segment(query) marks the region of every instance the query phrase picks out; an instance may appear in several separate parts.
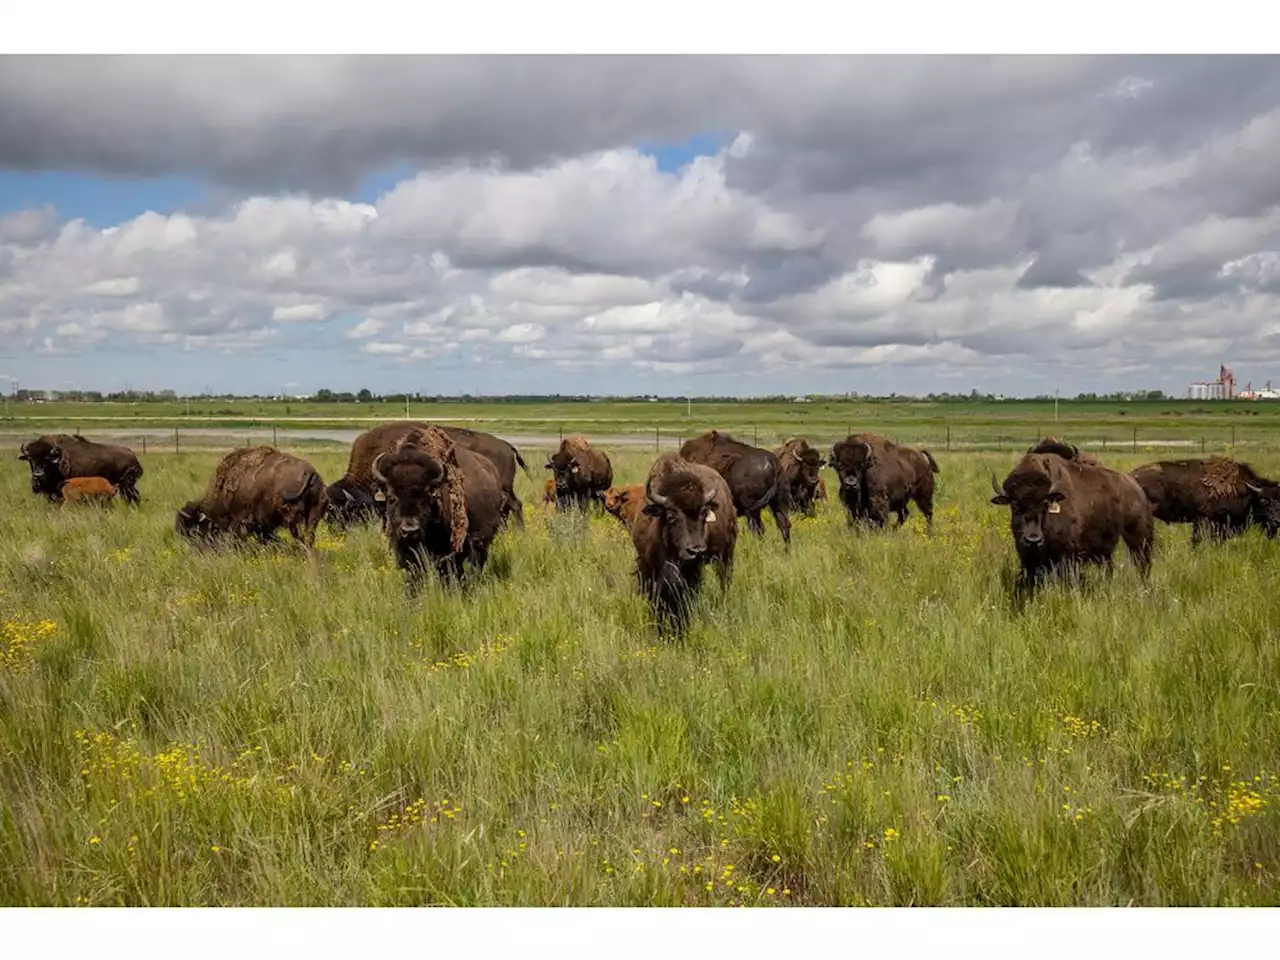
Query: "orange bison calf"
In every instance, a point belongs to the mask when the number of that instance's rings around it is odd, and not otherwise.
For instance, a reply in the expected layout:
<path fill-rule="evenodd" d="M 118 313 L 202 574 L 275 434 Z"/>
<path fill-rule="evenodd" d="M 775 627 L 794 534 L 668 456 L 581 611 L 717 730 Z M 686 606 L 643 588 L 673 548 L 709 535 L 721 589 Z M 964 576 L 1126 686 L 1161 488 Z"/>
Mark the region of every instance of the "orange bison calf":
<path fill-rule="evenodd" d="M 66 481 L 60 486 L 59 491 L 65 504 L 80 503 L 105 503 L 114 499 L 117 493 L 117 486 L 104 478 L 95 476 L 73 478 Z"/>
<path fill-rule="evenodd" d="M 645 486 L 641 484 L 632 484 L 624 486 L 608 488 L 604 493 L 604 509 L 611 515 L 615 517 L 629 530 L 634 526 L 637 517 L 645 506 Z"/>

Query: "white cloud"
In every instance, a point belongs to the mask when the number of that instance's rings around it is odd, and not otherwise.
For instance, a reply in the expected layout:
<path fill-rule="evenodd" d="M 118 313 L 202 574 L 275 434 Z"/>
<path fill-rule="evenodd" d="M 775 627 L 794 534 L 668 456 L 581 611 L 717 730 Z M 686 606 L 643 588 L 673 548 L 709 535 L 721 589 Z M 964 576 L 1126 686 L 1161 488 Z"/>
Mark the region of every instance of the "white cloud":
<path fill-rule="evenodd" d="M 354 327 L 349 330 L 345 333 L 346 338 L 354 340 L 364 339 L 376 335 L 384 329 L 385 325 L 382 321 L 374 318 L 366 318 Z"/>
<path fill-rule="evenodd" d="M 324 319 L 327 314 L 326 310 L 321 304 L 297 304 L 286 306 L 276 306 L 272 313 L 272 319 L 278 322 L 287 323 L 305 323 L 318 321 Z"/>

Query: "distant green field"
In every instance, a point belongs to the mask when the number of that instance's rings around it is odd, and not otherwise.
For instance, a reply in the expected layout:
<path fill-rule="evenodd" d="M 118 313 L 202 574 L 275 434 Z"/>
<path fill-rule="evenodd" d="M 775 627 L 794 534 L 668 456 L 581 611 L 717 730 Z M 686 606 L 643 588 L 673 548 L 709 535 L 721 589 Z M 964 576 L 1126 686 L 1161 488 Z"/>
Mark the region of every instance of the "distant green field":
<path fill-rule="evenodd" d="M 639 440 L 652 436 L 671 442 L 714 427 L 732 432 L 749 441 L 772 445 L 797 434 L 825 444 L 854 430 L 882 431 L 903 442 L 928 445 L 932 449 L 1017 449 L 1050 432 L 1066 436 L 1084 449 L 1180 447 L 1217 452 L 1231 447 L 1280 448 L 1280 403 L 1250 402 L 1159 401 L 1131 403 L 1062 401 L 1056 411 L 1053 402 L 1020 401 L 944 403 L 853 400 L 846 402 L 800 403 L 567 402 L 525 403 L 449 402 L 409 404 L 321 404 L 305 402 L 238 402 L 117 404 L 107 403 L 10 403 L 0 434 L 11 440 L 53 430 L 82 430 L 85 434 L 155 430 L 250 432 L 335 429 L 358 430 L 384 420 L 409 418 L 464 423 L 507 435 L 543 438 L 572 433 Z"/>
<path fill-rule="evenodd" d="M 500 533 L 489 570 L 465 595 L 430 584 L 411 600 L 376 528 L 321 536 L 315 556 L 291 548 L 195 553 L 172 532 L 174 508 L 201 490 L 218 454 L 147 455 L 141 509 L 59 509 L 31 496 L 24 464 L 0 458 L 0 904 L 171 905 L 1035 905 L 1280 904 L 1280 545 L 1253 532 L 1226 544 L 1190 549 L 1187 530 L 1159 526 L 1152 580 L 1142 584 L 1121 548 L 1112 580 L 1091 574 L 1081 588 L 1050 586 L 1021 613 L 1008 602 L 1013 560 L 1006 510 L 989 505 L 989 473 L 1009 470 L 1009 453 L 941 453 L 935 536 L 915 512 L 903 530 L 851 532 L 835 503 L 798 522 L 787 554 L 769 517 L 764 540 L 741 533 L 734 581 L 726 594 L 710 576 L 684 641 L 658 642 L 633 578 L 634 548 L 615 519 L 565 517 L 538 503 L 541 476 L 516 478 L 529 523 Z M 613 453 L 619 483 L 642 479 L 653 453 L 632 448 Z M 326 478 L 341 473 L 347 453 L 330 447 L 311 456 Z M 1280 453 L 1261 452 L 1258 469 L 1277 476 Z M 1123 469 L 1143 455 L 1105 455 Z"/>

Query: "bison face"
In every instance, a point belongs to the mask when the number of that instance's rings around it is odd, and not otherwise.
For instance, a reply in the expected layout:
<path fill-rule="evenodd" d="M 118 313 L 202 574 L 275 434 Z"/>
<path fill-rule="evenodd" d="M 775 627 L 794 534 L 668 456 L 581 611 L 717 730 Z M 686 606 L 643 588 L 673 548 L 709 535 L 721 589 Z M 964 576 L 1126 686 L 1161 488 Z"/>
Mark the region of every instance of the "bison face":
<path fill-rule="evenodd" d="M 548 456 L 546 468 L 552 471 L 557 493 L 566 493 L 572 490 L 581 472 L 581 466 L 576 458 L 569 454 L 562 452 Z"/>
<path fill-rule="evenodd" d="M 194 501 L 186 504 L 177 511 L 175 518 L 175 530 L 178 534 L 191 539 L 210 539 L 217 533 L 217 527 L 213 520 L 203 509 L 199 502 Z"/>
<path fill-rule="evenodd" d="M 672 485 L 669 478 L 667 486 L 677 486 L 669 495 L 659 494 L 646 485 L 644 514 L 658 519 L 662 538 L 669 554 L 674 554 L 682 564 L 704 558 L 708 548 L 706 533 L 708 524 L 714 522 L 717 506 L 714 491 L 705 489 L 701 483 Z"/>
<path fill-rule="evenodd" d="M 374 464 L 374 474 L 386 491 L 384 527 L 389 537 L 405 550 L 424 543 L 429 530 L 439 528 L 446 522 L 443 500 L 446 495 L 447 474 L 444 466 L 436 457 L 419 450 L 408 450 L 396 455 L 396 460 L 383 471 L 378 471 L 381 454 Z"/>
<path fill-rule="evenodd" d="M 1013 494 L 1007 493 L 1008 479 L 1004 488 L 1000 487 L 992 475 L 991 482 L 995 494 L 990 500 L 993 505 L 1011 507 L 1011 533 L 1019 551 L 1037 551 L 1043 548 L 1045 539 L 1044 526 L 1047 515 L 1059 513 L 1065 496 L 1047 475 L 1038 473 L 1028 477 L 1020 475 Z"/>
<path fill-rule="evenodd" d="M 628 500 L 630 492 L 624 488 L 610 488 L 604 492 L 604 510 L 615 517 L 621 517 L 623 509 Z"/>
<path fill-rule="evenodd" d="M 1274 538 L 1280 529 L 1280 484 L 1265 482 L 1263 486 L 1246 483 L 1251 499 L 1251 508 L 1254 519 L 1261 527 L 1268 538 Z"/>

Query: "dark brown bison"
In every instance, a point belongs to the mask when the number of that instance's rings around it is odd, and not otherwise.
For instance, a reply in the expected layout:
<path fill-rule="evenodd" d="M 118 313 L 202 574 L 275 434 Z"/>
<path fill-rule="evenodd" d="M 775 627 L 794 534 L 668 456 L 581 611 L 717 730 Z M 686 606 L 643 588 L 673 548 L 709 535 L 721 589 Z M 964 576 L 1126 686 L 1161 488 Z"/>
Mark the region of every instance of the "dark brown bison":
<path fill-rule="evenodd" d="M 609 457 L 602 451 L 591 447 L 586 438 L 579 434 L 563 438 L 556 452 L 548 455 L 546 468 L 551 471 L 556 487 L 556 503 L 559 508 L 583 508 L 593 502 L 602 506 L 603 492 L 612 485 L 613 473 Z"/>
<path fill-rule="evenodd" d="M 235 449 L 219 462 L 200 500 L 190 501 L 178 510 L 175 520 L 175 531 L 186 537 L 208 542 L 227 536 L 244 539 L 255 538 L 264 543 L 277 542 L 277 528 L 286 527 L 294 538 L 309 547 L 314 545 L 316 529 L 323 518 L 328 504 L 325 486 L 319 474 L 309 462 L 264 445 Z"/>
<path fill-rule="evenodd" d="M 386 494 L 385 536 L 400 568 L 406 572 L 411 586 L 419 583 L 429 562 L 443 579 L 461 581 L 467 562 L 482 572 L 493 540 L 503 522 L 506 496 L 493 461 L 456 441 L 443 427 L 418 426 L 400 438 L 392 450 L 377 454 L 371 465 L 371 474 Z"/>
<path fill-rule="evenodd" d="M 1038 442 L 1026 452 L 1030 454 L 1055 454 L 1069 460 L 1077 460 L 1082 463 L 1097 465 L 1102 465 L 1102 461 L 1095 455 L 1080 451 L 1075 445 L 1053 436 L 1047 436 Z"/>
<path fill-rule="evenodd" d="M 108 503 L 116 497 L 118 487 L 107 480 L 97 476 L 73 478 L 64 482 L 60 489 L 64 505 L 79 503 Z"/>
<path fill-rule="evenodd" d="M 762 537 L 764 530 L 761 513 L 767 507 L 773 515 L 784 543 L 789 548 L 791 537 L 791 522 L 788 514 L 791 502 L 778 457 L 770 451 L 748 445 L 716 430 L 684 442 L 679 455 L 688 461 L 710 467 L 723 477 L 732 493 L 736 513 L 747 518 L 748 529 Z"/>
<path fill-rule="evenodd" d="M 655 460 L 644 487 L 644 503 L 630 531 L 637 556 L 637 577 L 641 592 L 648 598 L 661 632 L 672 626 L 677 634 L 683 632 L 692 603 L 699 589 L 705 564 L 716 564 L 723 589 L 727 589 L 731 579 L 737 533 L 736 514 L 728 484 L 714 469 L 669 454 Z"/>
<path fill-rule="evenodd" d="M 379 454 L 391 452 L 402 438 L 415 430 L 425 428 L 431 424 L 413 421 L 397 421 L 374 427 L 358 436 L 353 443 L 345 475 L 329 487 L 330 509 L 329 522 L 338 528 L 383 516 L 382 492 L 376 488 L 371 469 L 373 461 Z M 494 466 L 504 494 L 503 519 L 514 514 L 518 527 L 524 523 L 522 504 L 514 489 L 514 483 L 517 465 L 532 477 L 526 464 L 514 446 L 490 434 L 459 427 L 438 426 L 457 445 L 487 458 Z"/>
<path fill-rule="evenodd" d="M 1085 564 L 1103 565 L 1110 572 L 1117 543 L 1122 539 L 1143 578 L 1149 573 L 1154 535 L 1154 520 L 1149 502 L 1135 479 L 1119 471 L 1050 454 L 1025 455 L 1000 485 L 992 475 L 992 504 L 1010 507 L 1012 537 L 1021 564 L 1023 587 L 1033 588 L 1046 573 L 1076 572 Z"/>
<path fill-rule="evenodd" d="M 899 445 L 877 435 L 865 433 L 850 436 L 834 444 L 829 459 L 840 480 L 839 496 L 847 511 L 850 524 L 864 522 L 882 528 L 891 512 L 897 513 L 899 528 L 905 523 L 910 503 L 913 499 L 925 517 L 928 528 L 932 529 L 935 485 L 933 475 L 940 471 L 930 452 Z"/>
<path fill-rule="evenodd" d="M 43 435 L 22 445 L 20 459 L 28 462 L 30 467 L 32 492 L 37 495 L 44 495 L 55 503 L 62 498 L 61 487 L 66 480 L 83 477 L 101 477 L 117 486 L 122 497 L 130 504 L 138 504 L 141 499 L 135 485 L 144 472 L 134 452 L 125 446 L 97 443 L 78 435 Z"/>
<path fill-rule="evenodd" d="M 1151 505 L 1156 518 L 1169 524 L 1192 523 L 1191 543 L 1196 546 L 1206 534 L 1216 541 L 1240 534 L 1250 525 L 1259 526 L 1269 538 L 1273 538 L 1280 527 L 1280 487 L 1273 481 L 1259 476 L 1249 464 L 1227 458 L 1215 456 L 1209 458 L 1157 462 L 1137 467 L 1130 474 L 1139 484 Z"/>
<path fill-rule="evenodd" d="M 790 438 L 774 451 L 782 467 L 783 481 L 787 488 L 791 502 L 801 510 L 805 516 L 812 517 L 816 514 L 814 504 L 817 499 L 822 479 L 819 472 L 825 463 L 820 453 L 803 438 Z"/>
<path fill-rule="evenodd" d="M 604 494 L 604 508 L 606 512 L 615 517 L 629 530 L 634 526 L 635 520 L 646 502 L 643 484 L 632 484 L 619 487 L 610 487 Z"/>

